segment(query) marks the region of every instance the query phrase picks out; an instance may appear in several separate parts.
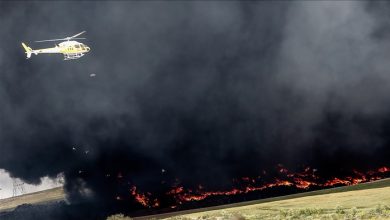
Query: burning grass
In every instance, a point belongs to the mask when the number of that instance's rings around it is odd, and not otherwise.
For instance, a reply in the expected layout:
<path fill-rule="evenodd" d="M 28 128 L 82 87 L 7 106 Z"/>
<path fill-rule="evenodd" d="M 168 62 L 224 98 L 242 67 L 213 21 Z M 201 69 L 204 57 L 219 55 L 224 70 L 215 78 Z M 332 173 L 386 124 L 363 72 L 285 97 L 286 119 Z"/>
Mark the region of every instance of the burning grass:
<path fill-rule="evenodd" d="M 310 167 L 306 167 L 300 172 L 291 172 L 280 164 L 276 168 L 277 173 L 272 173 L 277 177 L 271 177 L 267 176 L 267 172 L 263 171 L 264 176 L 250 177 L 242 177 L 237 179 L 233 179 L 233 186 L 231 189 L 223 190 L 207 190 L 205 187 L 201 186 L 195 189 L 187 188 L 179 184 L 171 188 L 165 195 L 166 196 L 174 199 L 175 203 L 169 206 L 175 208 L 185 203 L 201 201 L 211 197 L 221 197 L 236 196 L 256 192 L 260 192 L 281 187 L 295 188 L 299 192 L 329 188 L 337 186 L 349 186 L 381 179 L 390 176 L 390 167 L 382 167 L 364 172 L 352 170 L 342 176 L 326 178 L 321 177 L 317 170 Z M 138 192 L 135 186 L 133 186 L 130 191 L 135 200 L 136 201 L 143 206 L 149 208 L 158 208 L 160 204 L 159 198 L 153 197 L 152 193 L 146 193 Z"/>
<path fill-rule="evenodd" d="M 390 199 L 390 178 L 373 182 L 322 190 L 315 191 L 296 194 L 259 200 L 206 208 L 169 213 L 151 216 L 139 217 L 134 219 L 140 220 L 153 219 L 182 220 L 197 219 L 390 219 L 389 213 Z"/>

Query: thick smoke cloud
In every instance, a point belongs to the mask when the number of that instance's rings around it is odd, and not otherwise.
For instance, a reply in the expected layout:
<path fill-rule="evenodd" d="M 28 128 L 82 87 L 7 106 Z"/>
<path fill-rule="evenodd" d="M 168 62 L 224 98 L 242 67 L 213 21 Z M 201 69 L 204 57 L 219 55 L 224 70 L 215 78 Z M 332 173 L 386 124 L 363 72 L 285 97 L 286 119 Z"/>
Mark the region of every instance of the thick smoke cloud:
<path fill-rule="evenodd" d="M 384 29 L 382 22 L 378 22 L 377 12 L 381 5 L 369 5 L 363 2 L 346 2 L 335 4 L 331 2 L 305 3 L 296 4 L 290 12 L 294 12 L 285 30 L 286 37 L 283 42 L 278 70 L 278 81 L 292 90 L 299 97 L 303 108 L 296 108 L 291 111 L 292 116 L 286 121 L 287 125 L 299 125 L 292 128 L 295 139 L 304 142 L 300 144 L 305 148 L 309 145 L 314 145 L 314 154 L 321 157 L 325 156 L 325 161 L 331 158 L 339 163 L 344 163 L 354 167 L 361 158 L 373 157 L 383 163 L 389 162 L 377 152 L 381 152 L 388 156 L 387 137 L 387 129 L 389 106 L 388 95 L 390 78 L 387 61 L 389 48 L 387 39 L 377 37 L 377 32 Z M 351 159 L 343 158 L 336 158 L 341 154 L 350 154 Z M 358 154 L 355 163 L 352 158 L 354 154 Z"/>
<path fill-rule="evenodd" d="M 211 188 L 227 188 L 232 178 L 257 174 L 279 163 L 285 164 L 291 169 L 304 165 L 317 166 L 327 175 L 335 174 L 341 168 L 364 167 L 388 164 L 389 102 L 387 98 L 390 88 L 388 69 L 389 42 L 387 38 L 388 18 L 380 15 L 387 9 L 383 5 L 369 4 L 362 2 L 175 2 L 65 2 L 13 3 L 0 3 L 0 37 L 3 43 L 0 48 L 0 147 L 0 167 L 30 183 L 37 183 L 40 177 L 64 172 L 70 202 L 75 203 L 86 198 L 98 203 L 111 201 L 123 189 L 107 175 L 123 174 L 125 179 L 147 191 L 161 191 L 177 178 L 189 187 L 202 184 Z M 26 60 L 19 42 L 26 42 L 33 48 L 52 46 L 52 44 L 38 44 L 31 41 L 71 35 L 83 30 L 87 31 L 85 43 L 93 49 L 82 59 L 64 62 L 60 55 L 40 55 Z M 95 78 L 88 77 L 92 73 L 96 74 Z"/>

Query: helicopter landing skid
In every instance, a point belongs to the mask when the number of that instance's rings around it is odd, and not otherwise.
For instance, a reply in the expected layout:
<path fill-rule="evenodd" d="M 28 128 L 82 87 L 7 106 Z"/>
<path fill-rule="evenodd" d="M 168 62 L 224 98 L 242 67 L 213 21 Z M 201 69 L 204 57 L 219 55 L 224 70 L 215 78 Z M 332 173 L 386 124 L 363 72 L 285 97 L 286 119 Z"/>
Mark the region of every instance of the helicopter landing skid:
<path fill-rule="evenodd" d="M 75 53 L 73 54 L 64 54 L 64 60 L 71 60 L 78 59 L 85 55 L 84 53 Z"/>

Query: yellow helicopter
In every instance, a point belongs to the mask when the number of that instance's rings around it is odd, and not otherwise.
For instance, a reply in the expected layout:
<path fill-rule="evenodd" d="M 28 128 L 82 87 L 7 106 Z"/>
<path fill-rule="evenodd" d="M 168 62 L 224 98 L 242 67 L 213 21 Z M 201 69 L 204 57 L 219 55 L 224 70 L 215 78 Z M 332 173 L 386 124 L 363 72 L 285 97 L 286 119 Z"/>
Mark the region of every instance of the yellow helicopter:
<path fill-rule="evenodd" d="M 86 53 L 90 51 L 90 47 L 82 43 L 75 41 L 75 39 L 87 39 L 85 38 L 76 38 L 87 31 L 83 31 L 73 36 L 60 39 L 54 39 L 46 40 L 34 41 L 37 42 L 60 41 L 65 41 L 58 44 L 51 48 L 37 49 L 33 49 L 22 42 L 22 45 L 24 49 L 28 59 L 30 58 L 32 54 L 39 55 L 37 54 L 50 53 L 48 54 L 56 53 L 60 53 L 64 55 L 64 60 L 68 60 L 81 58 Z"/>

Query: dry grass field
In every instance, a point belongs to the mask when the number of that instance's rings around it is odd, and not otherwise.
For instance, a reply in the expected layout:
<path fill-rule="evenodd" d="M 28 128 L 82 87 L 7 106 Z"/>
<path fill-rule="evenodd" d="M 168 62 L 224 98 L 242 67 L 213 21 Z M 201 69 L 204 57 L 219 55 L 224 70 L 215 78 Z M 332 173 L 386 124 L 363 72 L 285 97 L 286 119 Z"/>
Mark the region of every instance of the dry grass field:
<path fill-rule="evenodd" d="M 18 205 L 27 204 L 36 204 L 54 201 L 64 200 L 65 196 L 64 197 L 64 192 L 62 187 L 58 187 L 60 188 L 56 188 L 39 192 L 28 194 L 0 200 L 0 212 L 3 211 L 10 210 L 18 206 Z"/>
<path fill-rule="evenodd" d="M 244 219 L 390 219 L 390 186 L 384 188 L 370 189 L 337 193 L 304 197 L 271 202 L 245 206 L 234 207 L 221 210 L 217 210 L 188 214 L 166 218 L 168 220 L 212 219 L 237 219 L 235 220 Z"/>

